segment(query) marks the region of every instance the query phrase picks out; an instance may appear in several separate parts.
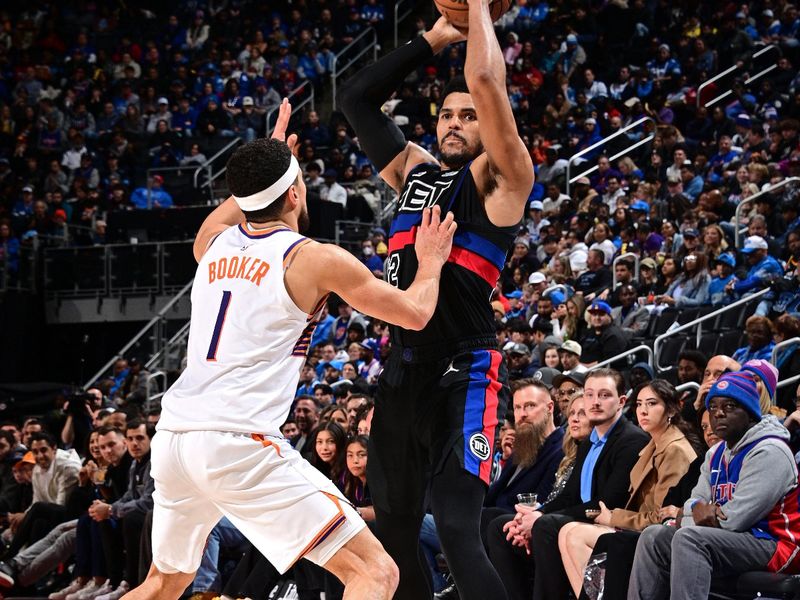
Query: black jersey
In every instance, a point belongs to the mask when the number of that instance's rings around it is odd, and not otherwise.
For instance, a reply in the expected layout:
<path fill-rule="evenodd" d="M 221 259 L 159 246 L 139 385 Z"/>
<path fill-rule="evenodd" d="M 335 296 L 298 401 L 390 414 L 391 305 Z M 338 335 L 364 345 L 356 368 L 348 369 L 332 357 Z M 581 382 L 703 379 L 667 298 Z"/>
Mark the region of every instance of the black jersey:
<path fill-rule="evenodd" d="M 443 215 L 452 210 L 458 225 L 450 256 L 442 271 L 438 303 L 432 319 L 422 331 L 412 331 L 393 326 L 390 331 L 393 344 L 408 348 L 438 348 L 455 353 L 463 348 L 494 345 L 495 326 L 490 297 L 505 263 L 506 257 L 518 227 L 496 227 L 489 220 L 468 165 L 458 170 L 442 170 L 438 165 L 425 163 L 415 167 L 407 177 L 391 227 L 388 247 L 389 253 L 385 270 L 387 281 L 401 289 L 407 289 L 413 281 L 418 267 L 414 244 L 423 209 L 439 204 Z"/>

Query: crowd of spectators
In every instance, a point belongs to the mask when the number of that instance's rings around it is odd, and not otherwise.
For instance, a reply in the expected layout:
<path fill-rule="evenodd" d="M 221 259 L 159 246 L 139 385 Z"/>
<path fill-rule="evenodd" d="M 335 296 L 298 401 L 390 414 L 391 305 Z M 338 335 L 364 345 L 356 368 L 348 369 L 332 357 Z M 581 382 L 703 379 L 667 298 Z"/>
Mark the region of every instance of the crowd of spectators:
<path fill-rule="evenodd" d="M 606 582 L 635 582 L 656 573 L 668 583 L 670 564 L 636 552 L 636 538 L 607 540 L 608 528 L 635 530 L 662 544 L 646 525 L 683 519 L 686 525 L 722 525 L 717 516 L 693 511 L 695 501 L 735 502 L 732 497 L 709 498 L 702 478 L 719 440 L 713 422 L 739 409 L 750 417 L 751 428 L 788 441 L 796 453 L 800 420 L 793 387 L 777 390 L 777 382 L 800 371 L 798 345 L 783 347 L 771 365 L 774 344 L 800 336 L 800 185 L 783 180 L 800 175 L 800 90 L 797 6 L 784 1 L 700 4 L 614 0 L 601 5 L 530 0 L 516 4 L 496 25 L 507 66 L 509 99 L 537 172 L 526 215 L 492 298 L 499 347 L 507 359 L 514 396 L 498 442 L 482 535 L 511 598 L 557 598 L 579 590 L 593 553 L 607 552 Z M 374 0 L 301 3 L 282 13 L 255 2 L 180 2 L 164 15 L 86 4 L 80 12 L 47 1 L 0 13 L 0 251 L 8 266 L 17 262 L 20 244 L 62 233 L 64 223 L 87 227 L 82 243 L 104 243 L 104 213 L 169 206 L 173 203 L 164 179 L 143 179 L 148 167 L 203 163 L 209 141 L 237 135 L 246 140 L 264 134 L 264 113 L 305 79 L 323 96 L 332 53 L 370 24 L 380 28 L 388 6 Z M 71 398 L 58 413 L 1 427 L 0 446 L 7 547 L 0 576 L 17 586 L 67 587 L 53 598 L 117 598 L 146 573 L 151 486 L 145 448 L 159 413 L 141 414 L 150 379 L 136 362 L 118 361 L 111 379 L 100 383 L 89 399 Z M 367 521 L 374 520 L 365 473 L 372 400 L 381 366 L 391 349 L 386 327 L 334 299 L 318 325 L 284 435 L 343 490 Z M 342 116 L 308 112 L 298 130 L 300 161 L 310 193 L 347 208 L 357 197 L 378 208 L 378 179 Z M 650 337 L 659 318 L 715 309 L 762 291 L 728 352 L 686 346 L 664 382 L 646 361 L 588 375 L 597 364 Z M 200 598 L 262 597 L 282 579 L 225 519 L 214 529 L 191 593 Z M 456 44 L 418 71 L 384 107 L 411 140 L 436 154 L 435 125 L 442 87 L 464 67 L 464 46 Z M 747 57 L 766 43 L 778 47 L 777 67 L 747 87 L 745 66 L 728 96 L 707 108 L 696 101 L 700 83 Z M 301 561 L 290 574 L 302 598 L 324 591 L 329 599 L 342 593 L 336 581 Z M 434 522 L 425 519 L 421 545 L 442 598 L 458 597 L 444 576 Z M 388 234 L 378 224 L 360 244 L 359 257 L 376 276 L 382 276 Z M 747 532 L 788 490 L 758 480 L 763 500 L 747 522 L 733 519 L 722 529 Z M 645 483 L 643 457 L 661 452 L 664 439 L 681 451 Z M 594 456 L 597 477 L 587 490 L 582 472 L 595 445 L 609 443 L 609 461 Z M 647 115 L 655 128 L 633 129 L 602 149 L 590 146 Z M 568 159 L 589 148 L 575 170 L 597 168 L 566 185 Z M 517 504 L 516 493 L 535 492 L 542 510 Z M 46 575 L 74 558 L 68 582 Z M 742 213 L 742 242 L 737 246 L 735 210 L 752 196 Z M 616 153 L 652 132 L 654 139 L 617 159 Z M 528 561 L 555 577 L 531 580 Z M 699 385 L 699 389 L 676 393 L 672 384 Z M 625 590 L 608 589 L 605 598 L 624 597 Z"/>
<path fill-rule="evenodd" d="M 185 0 L 152 11 L 135 4 L 82 3 L 71 7 L 52 1 L 6 3 L 0 11 L 0 260 L 13 272 L 18 269 L 20 247 L 39 245 L 95 245 L 105 243 L 109 214 L 116 211 L 166 209 L 175 206 L 174 172 L 164 171 L 147 177 L 149 168 L 198 167 L 235 136 L 248 141 L 265 134 L 268 115 L 284 97 L 307 81 L 314 88 L 318 102 L 326 100 L 335 54 L 369 26 L 384 33 L 385 5 L 374 0 L 275 6 L 244 0 L 199 1 Z M 350 162 L 352 140 L 325 126 L 303 138 L 321 156 L 343 152 L 336 173 L 339 177 Z M 323 199 L 344 204 L 340 189 L 327 194 L 332 170 L 326 167 Z M 207 197 L 197 193 L 187 203 L 205 204 Z M 353 160 L 359 179 L 365 173 Z"/>

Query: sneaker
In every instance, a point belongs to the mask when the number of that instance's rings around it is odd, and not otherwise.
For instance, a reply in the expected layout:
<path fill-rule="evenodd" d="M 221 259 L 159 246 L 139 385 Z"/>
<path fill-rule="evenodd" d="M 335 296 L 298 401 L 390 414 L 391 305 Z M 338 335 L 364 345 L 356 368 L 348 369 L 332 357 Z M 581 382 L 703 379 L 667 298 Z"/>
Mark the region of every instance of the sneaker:
<path fill-rule="evenodd" d="M 89 592 L 97 589 L 98 587 L 94 580 L 90 578 L 87 582 L 86 582 L 77 590 L 67 595 L 63 600 L 81 600 L 81 594 L 85 591 Z"/>
<path fill-rule="evenodd" d="M 94 600 L 100 596 L 107 594 L 113 591 L 113 589 L 109 580 L 106 580 L 105 582 L 94 590 L 88 591 L 84 590 L 80 592 L 80 597 L 76 600 Z"/>
<path fill-rule="evenodd" d="M 51 593 L 48 597 L 49 600 L 66 600 L 67 596 L 71 594 L 75 593 L 81 590 L 86 584 L 81 582 L 77 579 L 61 590 L 56 592 Z"/>
<path fill-rule="evenodd" d="M 108 593 L 98 596 L 96 596 L 94 600 L 117 600 L 121 599 L 124 595 L 130 591 L 130 586 L 126 581 L 122 581 L 118 587 L 112 591 Z"/>
<path fill-rule="evenodd" d="M 9 563 L 4 562 L 0 560 L 0 587 L 5 588 L 10 588 L 14 586 L 16 573 L 14 567 Z"/>

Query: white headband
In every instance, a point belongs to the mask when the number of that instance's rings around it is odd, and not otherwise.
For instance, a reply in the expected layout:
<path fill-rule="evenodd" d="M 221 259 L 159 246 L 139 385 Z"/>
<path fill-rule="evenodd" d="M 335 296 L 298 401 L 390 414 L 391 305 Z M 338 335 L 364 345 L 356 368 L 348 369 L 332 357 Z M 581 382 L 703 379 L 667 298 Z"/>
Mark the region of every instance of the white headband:
<path fill-rule="evenodd" d="M 300 168 L 296 158 L 292 155 L 288 169 L 278 180 L 267 188 L 250 196 L 242 197 L 233 196 L 239 207 L 243 211 L 256 211 L 267 207 L 283 195 L 296 180 Z"/>

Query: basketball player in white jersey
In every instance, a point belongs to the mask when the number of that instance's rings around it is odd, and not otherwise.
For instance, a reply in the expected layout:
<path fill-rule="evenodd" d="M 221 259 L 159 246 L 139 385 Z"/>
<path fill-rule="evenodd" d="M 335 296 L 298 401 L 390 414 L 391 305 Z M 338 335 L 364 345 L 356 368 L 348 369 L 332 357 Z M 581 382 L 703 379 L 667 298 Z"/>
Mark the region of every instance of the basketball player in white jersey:
<path fill-rule="evenodd" d="M 238 149 L 228 163 L 227 180 L 233 195 L 204 221 L 193 247 L 199 265 L 194 279 L 187 369 L 163 397 L 161 419 L 152 446 L 152 473 L 156 483 L 152 538 L 153 564 L 145 582 L 124 598 L 177 599 L 194 577 L 209 532 L 224 514 L 281 573 L 303 557 L 328 569 L 345 583 L 345 599 L 390 599 L 398 582 L 397 567 L 334 485 L 306 462 L 278 431 L 288 415 L 318 312 L 331 291 L 362 312 L 406 328 L 421 329 L 430 320 L 437 302 L 441 268 L 449 256 L 455 227 L 451 213 L 441 220 L 438 206 L 425 214 L 416 239 L 420 267 L 415 282 L 404 292 L 374 277 L 360 261 L 339 247 L 313 242 L 300 234 L 308 220 L 302 174 L 291 151 L 297 136 L 283 142 L 291 108 L 284 99 L 276 132 L 271 140 L 257 140 Z"/>

